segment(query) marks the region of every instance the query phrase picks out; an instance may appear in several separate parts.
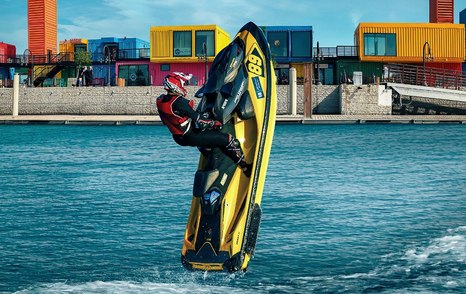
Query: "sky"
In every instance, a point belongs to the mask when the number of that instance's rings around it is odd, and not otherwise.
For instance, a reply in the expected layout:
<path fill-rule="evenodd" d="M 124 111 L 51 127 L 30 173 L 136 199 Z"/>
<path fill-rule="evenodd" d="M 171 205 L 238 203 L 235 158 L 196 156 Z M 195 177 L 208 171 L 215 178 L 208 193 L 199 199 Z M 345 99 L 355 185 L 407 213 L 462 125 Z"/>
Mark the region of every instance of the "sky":
<path fill-rule="evenodd" d="M 229 33 L 232 39 L 243 25 L 250 21 L 260 26 L 313 26 L 314 46 L 318 40 L 321 47 L 334 47 L 338 45 L 354 45 L 354 31 L 359 22 L 386 22 L 409 23 L 429 22 L 429 0 L 284 0 L 280 1 L 266 0 L 196 0 L 192 1 L 170 0 L 58 0 L 58 41 L 74 38 L 99 39 L 103 37 L 134 38 L 150 41 L 149 33 L 151 26 L 215 24 Z M 19 55 L 27 48 L 27 0 L 0 0 L 1 5 L 0 16 L 0 41 L 15 45 Z M 466 0 L 455 0 L 455 23 L 459 23 L 459 12 L 466 8 Z"/>

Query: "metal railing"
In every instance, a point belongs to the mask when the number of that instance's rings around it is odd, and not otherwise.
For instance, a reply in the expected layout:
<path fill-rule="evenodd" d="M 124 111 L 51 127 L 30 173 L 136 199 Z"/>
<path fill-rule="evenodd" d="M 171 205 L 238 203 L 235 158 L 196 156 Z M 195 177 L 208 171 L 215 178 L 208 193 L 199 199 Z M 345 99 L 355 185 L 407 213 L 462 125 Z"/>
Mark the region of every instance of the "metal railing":
<path fill-rule="evenodd" d="M 148 48 L 137 48 L 135 49 L 119 49 L 117 52 L 116 56 L 111 56 L 111 61 L 113 62 L 121 60 L 130 60 L 149 59 L 150 57 L 150 49 Z M 99 62 L 104 63 L 108 61 L 108 55 L 103 52 L 94 52 L 92 53 L 91 54 L 91 60 L 94 62 Z"/>
<path fill-rule="evenodd" d="M 321 57 L 356 57 L 358 53 L 357 50 L 358 46 L 343 46 L 339 45 L 341 46 L 331 47 L 319 47 Z M 317 47 L 313 47 L 313 56 L 317 56 Z"/>
<path fill-rule="evenodd" d="M 466 76 L 460 71 L 412 65 L 400 64 L 388 64 L 384 66 L 383 81 L 386 82 L 390 82 L 424 86 L 458 90 L 466 90 Z"/>

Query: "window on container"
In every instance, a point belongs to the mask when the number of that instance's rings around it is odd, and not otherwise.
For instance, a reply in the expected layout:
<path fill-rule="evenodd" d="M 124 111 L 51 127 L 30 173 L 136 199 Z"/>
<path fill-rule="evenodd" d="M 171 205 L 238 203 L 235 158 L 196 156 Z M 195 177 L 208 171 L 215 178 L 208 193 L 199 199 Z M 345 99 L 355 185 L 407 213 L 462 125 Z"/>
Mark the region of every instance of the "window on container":
<path fill-rule="evenodd" d="M 386 37 L 386 55 L 389 56 L 396 56 L 396 34 L 387 34 Z"/>
<path fill-rule="evenodd" d="M 364 34 L 364 55 L 369 56 L 396 56 L 396 34 Z"/>
<path fill-rule="evenodd" d="M 198 56 L 203 56 L 205 53 L 203 48 L 205 43 L 205 49 L 208 57 L 209 56 L 214 56 L 215 48 L 214 31 L 196 31 L 195 36 L 195 42 L 196 50 L 195 55 Z"/>
<path fill-rule="evenodd" d="M 160 71 L 170 71 L 170 64 L 160 64 Z"/>
<path fill-rule="evenodd" d="M 268 35 L 268 39 L 271 51 L 272 56 L 275 57 L 288 57 L 288 43 L 287 32 L 269 32 Z"/>
<path fill-rule="evenodd" d="M 385 56 L 386 54 L 386 40 L 385 35 L 376 35 L 375 38 L 375 55 L 380 56 Z"/>
<path fill-rule="evenodd" d="M 375 54 L 375 35 L 373 34 L 364 34 L 364 55 L 367 56 L 374 56 Z"/>
<path fill-rule="evenodd" d="M 177 31 L 179 32 L 174 32 L 173 39 L 173 43 L 174 49 L 173 56 L 177 57 L 181 57 L 192 56 L 192 35 L 191 31 Z"/>
<path fill-rule="evenodd" d="M 121 65 L 123 66 L 119 66 L 119 70 L 118 77 L 121 78 L 125 79 L 127 87 L 128 86 L 145 86 L 149 85 L 149 80 L 148 65 Z"/>
<path fill-rule="evenodd" d="M 291 35 L 291 56 L 294 57 L 311 57 L 311 47 L 312 49 L 311 40 L 311 32 L 292 32 Z"/>

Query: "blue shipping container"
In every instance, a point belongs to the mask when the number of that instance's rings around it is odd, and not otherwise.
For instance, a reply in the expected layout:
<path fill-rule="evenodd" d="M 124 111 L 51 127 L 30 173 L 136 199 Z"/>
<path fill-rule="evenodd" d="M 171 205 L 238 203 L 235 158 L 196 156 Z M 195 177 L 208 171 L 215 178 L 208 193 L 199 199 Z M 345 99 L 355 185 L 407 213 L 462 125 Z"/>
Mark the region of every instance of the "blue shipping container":
<path fill-rule="evenodd" d="M 312 62 L 313 35 L 312 26 L 266 26 L 262 28 L 269 43 L 273 59 L 278 63 Z"/>
<path fill-rule="evenodd" d="M 93 77 L 94 79 L 98 79 L 100 78 L 104 80 L 104 85 L 108 85 L 108 65 L 106 64 L 99 65 L 93 64 Z M 111 85 L 116 85 L 115 73 L 116 73 L 114 64 L 111 64 L 110 69 L 110 75 Z"/>

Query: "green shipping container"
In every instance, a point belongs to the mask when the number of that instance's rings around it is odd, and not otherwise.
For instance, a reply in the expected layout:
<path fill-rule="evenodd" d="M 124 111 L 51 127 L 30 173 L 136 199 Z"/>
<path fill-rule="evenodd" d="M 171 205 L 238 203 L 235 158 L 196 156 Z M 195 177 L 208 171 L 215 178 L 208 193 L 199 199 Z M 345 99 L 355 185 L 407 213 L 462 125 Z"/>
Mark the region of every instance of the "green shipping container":
<path fill-rule="evenodd" d="M 63 80 L 63 84 L 65 88 L 67 86 L 68 78 L 76 78 L 77 74 L 76 67 L 74 66 L 67 66 L 61 70 L 61 77 Z"/>
<path fill-rule="evenodd" d="M 381 81 L 383 70 L 383 63 L 377 62 L 362 62 L 358 60 L 337 60 L 336 63 L 336 77 L 335 81 L 340 84 L 353 81 L 353 72 L 362 72 L 363 80 L 363 84 L 370 84 L 376 82 L 376 77 L 379 77 Z"/>

